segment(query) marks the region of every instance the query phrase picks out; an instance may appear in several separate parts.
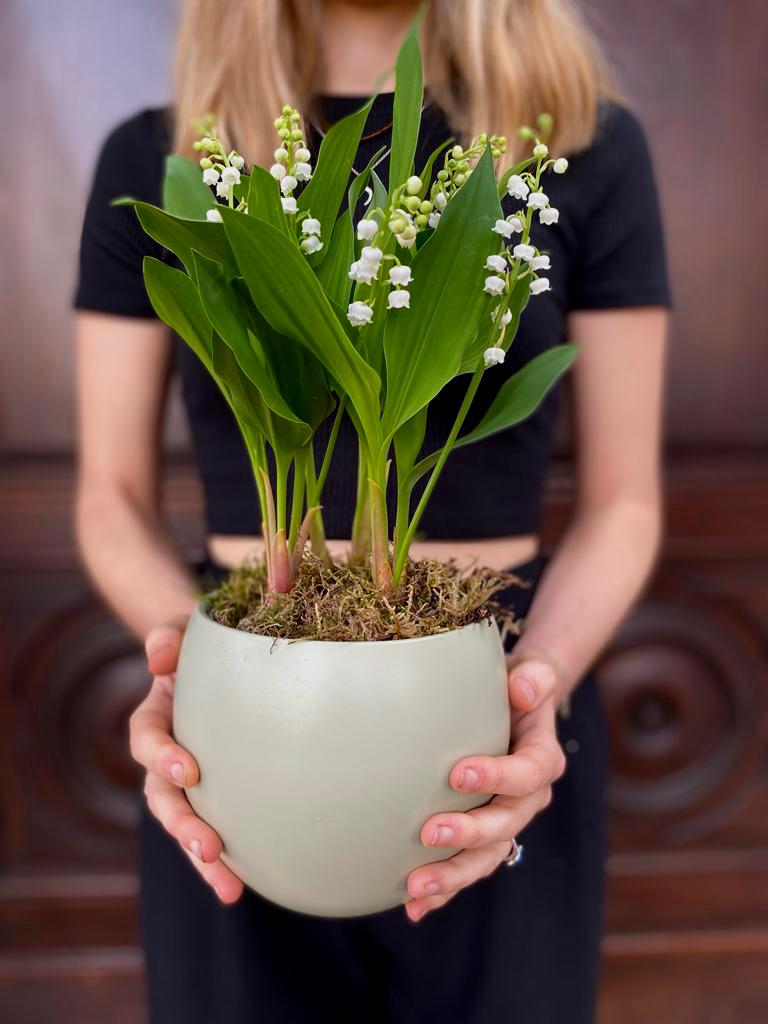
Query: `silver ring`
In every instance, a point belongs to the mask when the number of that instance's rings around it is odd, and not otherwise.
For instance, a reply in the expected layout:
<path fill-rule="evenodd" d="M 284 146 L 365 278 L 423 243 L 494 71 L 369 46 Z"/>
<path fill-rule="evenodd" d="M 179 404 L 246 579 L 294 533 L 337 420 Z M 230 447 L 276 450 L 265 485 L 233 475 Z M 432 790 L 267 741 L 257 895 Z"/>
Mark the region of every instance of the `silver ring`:
<path fill-rule="evenodd" d="M 521 862 L 523 856 L 524 848 L 522 844 L 519 844 L 515 838 L 513 838 L 509 856 L 503 860 L 507 867 L 513 867 Z"/>

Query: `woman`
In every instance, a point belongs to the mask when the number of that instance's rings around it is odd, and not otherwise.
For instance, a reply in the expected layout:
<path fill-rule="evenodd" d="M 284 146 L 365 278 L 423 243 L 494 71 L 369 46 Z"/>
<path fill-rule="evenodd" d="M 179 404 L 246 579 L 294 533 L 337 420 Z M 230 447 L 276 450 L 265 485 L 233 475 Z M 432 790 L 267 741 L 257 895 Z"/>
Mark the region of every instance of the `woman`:
<path fill-rule="evenodd" d="M 437 814 L 423 824 L 422 842 L 460 848 L 456 857 L 411 872 L 405 907 L 354 919 L 315 918 L 283 909 L 248 891 L 220 859 L 220 837 L 193 814 L 183 792 L 200 778 L 192 752 L 181 749 L 171 735 L 173 671 L 199 581 L 179 555 L 158 508 L 158 434 L 173 352 L 168 332 L 153 316 L 140 275 L 145 252 L 170 258 L 142 234 L 132 211 L 107 204 L 125 192 L 157 203 L 165 152 L 190 152 L 190 118 L 210 110 L 248 158 L 271 163 L 273 113 L 288 101 L 309 112 L 309 144 L 316 151 L 324 128 L 379 88 L 355 165 L 358 170 L 383 146 L 378 173 L 387 178 L 393 58 L 417 8 L 416 0 L 232 0 L 217 4 L 188 0 L 178 47 L 175 117 L 147 110 L 119 126 L 103 146 L 85 219 L 77 297 L 80 448 L 77 524 L 83 556 L 95 583 L 124 622 L 145 641 L 153 686 L 131 720 L 132 754 L 147 769 L 141 841 L 142 911 L 153 1022 L 335 1021 L 444 1022 L 585 1022 L 593 1020 L 602 908 L 604 737 L 596 684 L 588 669 L 634 600 L 652 565 L 659 539 L 659 423 L 668 288 L 653 173 L 642 129 L 615 97 L 595 44 L 567 0 L 432 0 L 424 24 L 427 94 L 416 167 L 442 138 L 491 129 L 515 140 L 515 128 L 545 109 L 554 115 L 553 153 L 571 158 L 566 175 L 550 175 L 546 188 L 561 218 L 537 240 L 552 255 L 551 290 L 530 303 L 504 369 L 486 378 L 493 389 L 538 351 L 569 338 L 581 344 L 573 380 L 578 459 L 578 500 L 574 517 L 546 570 L 538 551 L 541 489 L 557 402 L 556 393 L 522 426 L 451 457 L 413 555 L 456 556 L 517 571 L 534 585 L 508 598 L 528 622 L 510 660 L 509 692 L 514 724 L 514 743 L 507 757 L 465 757 L 450 773 L 455 788 L 494 794 L 487 806 L 462 814 Z M 234 422 L 202 367 L 182 345 L 175 353 L 206 497 L 208 572 L 218 576 L 258 548 L 256 495 Z M 324 505 L 327 531 L 339 553 L 349 535 L 356 461 L 350 433 L 342 433 Z M 449 392 L 430 407 L 430 437 L 438 437 L 455 402 Z M 523 828 L 527 856 L 513 871 L 503 865 Z M 557 706 L 568 698 L 571 714 L 557 719 Z"/>

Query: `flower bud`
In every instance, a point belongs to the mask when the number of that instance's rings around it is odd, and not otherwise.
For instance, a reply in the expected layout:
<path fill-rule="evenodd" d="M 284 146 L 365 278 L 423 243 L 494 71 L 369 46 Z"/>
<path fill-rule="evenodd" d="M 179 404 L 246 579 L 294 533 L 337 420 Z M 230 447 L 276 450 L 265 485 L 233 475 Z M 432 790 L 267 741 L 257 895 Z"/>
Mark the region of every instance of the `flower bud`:
<path fill-rule="evenodd" d="M 422 180 L 416 175 L 409 177 L 406 183 L 406 190 L 409 196 L 416 196 L 421 192 L 423 185 Z"/>
<path fill-rule="evenodd" d="M 310 160 L 311 154 L 309 150 L 305 147 L 299 147 L 296 151 L 294 155 L 296 160 L 300 162 L 307 162 Z"/>
<path fill-rule="evenodd" d="M 300 129 L 293 129 L 290 133 L 290 139 L 295 142 L 299 142 L 303 140 L 303 134 Z"/>
<path fill-rule="evenodd" d="M 456 185 L 460 187 L 465 183 L 467 175 L 463 173 L 460 173 L 455 176 L 454 180 Z"/>
<path fill-rule="evenodd" d="M 449 175 L 447 171 L 441 168 L 437 175 L 438 180 L 442 182 L 446 181 L 448 179 Z"/>
<path fill-rule="evenodd" d="M 451 151 L 451 156 L 456 160 L 460 159 L 463 155 L 464 151 L 461 145 L 455 145 Z"/>
<path fill-rule="evenodd" d="M 555 160 L 553 166 L 553 171 L 558 174 L 562 174 L 566 172 L 568 168 L 568 160 L 562 157 Z"/>
<path fill-rule="evenodd" d="M 290 140 L 291 136 L 291 131 L 287 128 L 280 128 L 277 133 L 280 138 L 286 140 Z"/>
<path fill-rule="evenodd" d="M 415 218 L 415 222 L 418 227 L 424 229 L 427 225 L 427 216 L 423 214 L 417 214 Z"/>
<path fill-rule="evenodd" d="M 433 206 L 432 202 L 428 200 L 424 200 L 419 205 L 418 209 L 421 214 L 427 214 L 431 213 Z"/>
<path fill-rule="evenodd" d="M 284 105 L 282 109 L 282 113 L 284 117 L 290 116 L 293 112 L 293 108 L 289 105 Z"/>
<path fill-rule="evenodd" d="M 409 240 L 414 239 L 417 233 L 416 228 L 412 225 L 408 225 L 399 233 L 402 239 Z"/>
<path fill-rule="evenodd" d="M 534 157 L 538 159 L 542 159 L 546 157 L 549 151 L 547 146 L 543 143 L 539 143 L 534 147 L 533 152 Z"/>
<path fill-rule="evenodd" d="M 287 160 L 289 156 L 287 149 L 283 147 L 280 147 L 274 150 L 274 158 L 276 162 L 283 162 Z"/>
<path fill-rule="evenodd" d="M 408 225 L 407 221 L 403 216 L 399 216 L 392 219 L 387 225 L 389 230 L 394 234 L 398 235 L 402 233 Z"/>
<path fill-rule="evenodd" d="M 208 157 L 200 158 L 199 165 L 202 169 L 210 169 L 213 165 L 212 161 Z"/>

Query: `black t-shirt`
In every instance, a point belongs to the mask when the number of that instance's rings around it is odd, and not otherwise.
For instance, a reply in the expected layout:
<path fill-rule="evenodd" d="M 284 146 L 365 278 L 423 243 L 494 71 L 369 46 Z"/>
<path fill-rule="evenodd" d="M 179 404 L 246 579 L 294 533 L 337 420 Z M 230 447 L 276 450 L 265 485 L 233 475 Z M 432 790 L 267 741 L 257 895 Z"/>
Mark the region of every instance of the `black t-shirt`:
<path fill-rule="evenodd" d="M 565 319 L 569 311 L 670 304 L 661 221 L 653 169 L 643 129 L 633 113 L 620 105 L 604 103 L 596 136 L 590 148 L 569 158 L 570 166 L 563 176 L 548 171 L 542 186 L 560 213 L 557 225 L 543 226 L 534 217 L 531 241 L 551 256 L 551 290 L 531 298 L 504 364 L 487 371 L 466 422 L 466 431 L 478 420 L 505 379 L 541 351 L 567 340 Z M 144 234 L 132 208 L 109 206 L 111 198 L 126 194 L 160 205 L 164 157 L 169 152 L 171 111 L 149 108 L 115 127 L 101 148 L 84 220 L 74 307 L 131 317 L 154 317 L 142 279 L 142 259 L 147 253 L 175 264 L 175 257 Z M 549 455 L 560 389 L 556 387 L 528 420 L 510 430 L 451 454 L 422 521 L 421 534 L 431 538 L 488 537 L 538 532 L 542 484 Z M 176 362 L 206 500 L 207 526 L 212 534 L 253 534 L 259 531 L 258 500 L 247 455 L 229 408 L 203 367 L 184 343 L 177 339 Z M 349 537 L 354 507 L 357 457 L 354 431 L 347 420 L 342 425 L 323 497 L 324 519 L 328 537 Z M 450 383 L 430 405 L 424 453 L 432 452 L 447 435 L 467 384 L 465 376 Z M 416 162 L 417 171 L 435 146 L 452 133 L 441 111 L 432 103 L 424 112 Z M 360 97 L 326 97 L 318 99 L 319 114 L 330 123 L 357 108 Z M 363 136 L 391 121 L 392 94 L 381 94 L 375 102 Z M 385 133 L 363 141 L 354 166 L 360 171 L 388 138 Z M 317 444 L 321 454 L 330 428 L 330 420 L 319 429 Z M 375 169 L 386 183 L 389 165 L 386 157 Z M 507 214 L 520 207 L 519 201 L 506 197 L 503 206 Z M 307 141 L 315 155 L 320 143 L 313 128 Z"/>

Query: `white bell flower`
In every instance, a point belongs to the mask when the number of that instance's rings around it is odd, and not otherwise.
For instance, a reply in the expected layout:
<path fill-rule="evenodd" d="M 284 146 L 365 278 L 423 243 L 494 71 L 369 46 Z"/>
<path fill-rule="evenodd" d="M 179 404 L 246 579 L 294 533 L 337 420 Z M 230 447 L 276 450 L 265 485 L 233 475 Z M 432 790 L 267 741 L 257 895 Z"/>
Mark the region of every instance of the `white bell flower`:
<path fill-rule="evenodd" d="M 297 201 L 295 197 L 291 196 L 289 197 L 281 197 L 281 202 L 284 213 L 289 214 L 297 214 Z"/>
<path fill-rule="evenodd" d="M 504 279 L 494 275 L 490 275 L 485 280 L 483 291 L 491 295 L 500 295 L 503 291 L 506 283 Z"/>
<path fill-rule="evenodd" d="M 507 326 L 511 322 L 512 318 L 512 312 L 508 309 L 504 311 L 501 320 L 501 326 Z M 491 318 L 495 321 L 498 311 L 499 307 L 497 306 L 491 313 Z"/>
<path fill-rule="evenodd" d="M 319 219 L 308 217 L 302 221 L 301 226 L 302 234 L 307 235 L 321 235 L 321 225 Z"/>
<path fill-rule="evenodd" d="M 542 225 L 550 225 L 558 223 L 559 217 L 559 210 L 553 207 L 539 210 L 539 220 Z"/>
<path fill-rule="evenodd" d="M 437 210 L 440 211 L 444 210 L 444 209 L 447 204 L 447 198 L 444 192 L 438 192 L 433 196 L 432 201 Z"/>
<path fill-rule="evenodd" d="M 391 290 L 388 296 L 388 308 L 392 309 L 405 308 L 410 308 L 410 293 L 407 289 Z"/>
<path fill-rule="evenodd" d="M 507 183 L 507 191 L 510 196 L 523 200 L 529 195 L 530 189 L 528 185 L 520 175 L 511 175 Z"/>
<path fill-rule="evenodd" d="M 216 186 L 216 193 L 218 197 L 225 198 L 229 198 L 232 189 L 231 185 L 223 181 L 219 181 Z"/>
<path fill-rule="evenodd" d="M 219 223 L 222 222 L 222 217 L 220 212 L 217 208 L 213 208 L 206 211 L 206 217 L 207 221 L 211 222 L 215 222 Z"/>
<path fill-rule="evenodd" d="M 361 259 L 353 262 L 350 267 L 348 273 L 349 278 L 359 283 L 370 284 L 377 277 L 379 265 L 371 263 Z"/>
<path fill-rule="evenodd" d="M 529 195 L 527 204 L 529 208 L 543 209 L 547 207 L 549 203 L 549 198 L 543 191 L 536 191 L 538 192 L 533 192 Z"/>
<path fill-rule="evenodd" d="M 441 217 L 441 212 L 432 210 L 428 217 L 428 227 L 434 230 L 437 227 Z"/>
<path fill-rule="evenodd" d="M 565 173 L 569 167 L 568 160 L 562 157 L 555 160 L 553 165 L 553 169 L 554 173 L 561 174 Z"/>
<path fill-rule="evenodd" d="M 513 249 L 513 257 L 529 262 L 536 257 L 536 250 L 534 246 L 527 244 L 519 243 Z"/>
<path fill-rule="evenodd" d="M 495 271 L 500 273 L 505 271 L 507 268 L 507 262 L 505 258 L 499 255 L 493 254 L 488 256 L 485 265 L 486 269 Z"/>
<path fill-rule="evenodd" d="M 289 156 L 287 149 L 283 147 L 278 147 L 274 152 L 274 158 L 277 163 L 287 160 Z"/>
<path fill-rule="evenodd" d="M 361 251 L 361 260 L 365 262 L 374 265 L 378 270 L 378 266 L 383 256 L 383 252 L 380 248 L 371 246 L 364 246 Z"/>
<path fill-rule="evenodd" d="M 350 323 L 354 327 L 361 327 L 371 322 L 373 311 L 372 307 L 361 301 L 355 301 L 348 305 L 347 317 Z"/>
<path fill-rule="evenodd" d="M 548 278 L 543 277 L 532 281 L 530 285 L 530 291 L 533 296 L 544 292 L 550 290 L 550 282 Z"/>
<path fill-rule="evenodd" d="M 270 167 L 270 174 L 277 180 L 282 179 L 287 173 L 286 169 L 281 163 L 276 163 Z"/>
<path fill-rule="evenodd" d="M 524 222 L 522 218 L 516 215 L 511 217 L 509 222 L 511 225 L 514 233 L 523 233 L 524 227 Z"/>
<path fill-rule="evenodd" d="M 412 279 L 412 272 L 410 266 L 400 265 L 391 268 L 388 276 L 391 283 L 395 285 L 409 285 Z"/>
<path fill-rule="evenodd" d="M 239 184 L 241 179 L 240 173 L 237 168 L 231 166 L 229 167 L 223 167 L 221 174 L 221 181 L 229 185 Z"/>
<path fill-rule="evenodd" d="M 285 174 L 280 180 L 280 188 L 284 195 L 292 193 L 298 183 L 297 178 L 289 174 Z"/>
<path fill-rule="evenodd" d="M 501 219 L 497 219 L 492 229 L 495 232 L 505 238 L 509 238 L 513 233 L 514 229 L 512 225 L 509 221 Z"/>
<path fill-rule="evenodd" d="M 244 167 L 245 161 L 243 156 L 239 154 L 234 154 L 230 159 L 230 164 L 239 171 Z"/>
<path fill-rule="evenodd" d="M 534 256 L 529 265 L 534 272 L 551 269 L 550 256 L 545 254 Z"/>
<path fill-rule="evenodd" d="M 308 236 L 301 241 L 300 248 L 307 254 L 312 254 L 322 249 L 323 245 L 322 241 L 314 234 Z"/>
<path fill-rule="evenodd" d="M 376 220 L 372 219 L 361 219 L 357 225 L 357 239 L 369 241 L 374 238 L 378 230 L 378 224 Z"/>
<path fill-rule="evenodd" d="M 304 147 L 299 147 L 294 154 L 297 161 L 302 162 L 309 162 L 311 155 L 310 150 Z"/>
<path fill-rule="evenodd" d="M 209 186 L 217 184 L 219 179 L 219 172 L 214 168 L 209 168 L 203 171 L 203 182 Z"/>
<path fill-rule="evenodd" d="M 423 185 L 421 178 L 413 174 L 406 182 L 406 190 L 407 194 L 412 196 L 417 195 L 421 192 Z"/>
<path fill-rule="evenodd" d="M 486 368 L 503 363 L 505 358 L 505 353 L 503 349 L 498 347 L 490 347 L 484 351 L 484 364 Z"/>
<path fill-rule="evenodd" d="M 312 172 L 311 164 L 304 162 L 299 162 L 295 165 L 294 176 L 299 181 L 307 181 L 310 179 Z"/>

